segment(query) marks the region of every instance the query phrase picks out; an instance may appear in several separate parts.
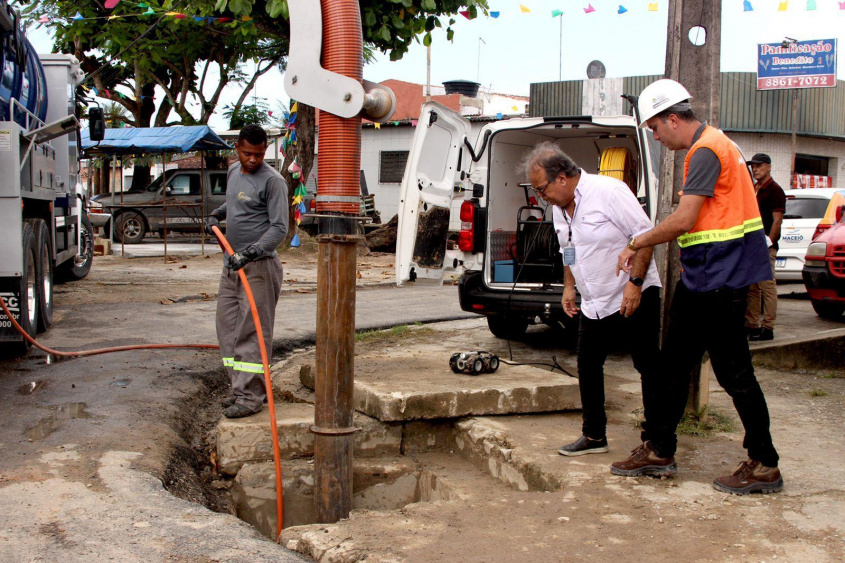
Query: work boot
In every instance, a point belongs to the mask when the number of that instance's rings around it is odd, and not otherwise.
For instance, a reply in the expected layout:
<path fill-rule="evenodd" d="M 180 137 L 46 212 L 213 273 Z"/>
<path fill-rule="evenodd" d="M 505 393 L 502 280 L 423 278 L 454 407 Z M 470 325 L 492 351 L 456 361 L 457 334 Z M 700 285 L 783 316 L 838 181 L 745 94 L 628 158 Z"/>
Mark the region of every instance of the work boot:
<path fill-rule="evenodd" d="M 626 476 L 641 476 L 645 475 L 656 476 L 671 476 L 677 472 L 677 467 L 674 457 L 662 458 L 658 456 L 652 448 L 650 442 L 646 441 L 640 446 L 632 451 L 631 456 L 625 460 L 616 462 L 611 465 L 611 473 L 615 475 Z"/>
<path fill-rule="evenodd" d="M 236 398 L 233 396 L 229 396 L 221 400 L 221 405 L 223 408 L 227 408 L 231 406 L 236 403 Z"/>
<path fill-rule="evenodd" d="M 756 340 L 759 336 L 761 329 L 760 327 L 745 326 L 745 331 L 746 337 L 750 340 Z"/>
<path fill-rule="evenodd" d="M 239 403 L 234 403 L 229 407 L 224 410 L 224 416 L 229 419 L 246 417 L 261 411 L 254 411 L 243 405 Z"/>
<path fill-rule="evenodd" d="M 563 446 L 559 449 L 558 454 L 565 456 L 578 456 L 587 454 L 608 452 L 608 443 L 606 437 L 599 439 L 593 439 L 586 436 L 581 436 L 578 440 Z"/>
<path fill-rule="evenodd" d="M 782 491 L 783 485 L 783 480 L 778 467 L 766 467 L 761 462 L 750 459 L 741 463 L 737 470 L 732 475 L 714 479 L 713 486 L 717 490 L 738 495 L 743 495 L 758 491 L 765 494 Z"/>
<path fill-rule="evenodd" d="M 769 341 L 774 340 L 773 329 L 762 327 L 758 333 L 749 336 L 749 341 Z"/>

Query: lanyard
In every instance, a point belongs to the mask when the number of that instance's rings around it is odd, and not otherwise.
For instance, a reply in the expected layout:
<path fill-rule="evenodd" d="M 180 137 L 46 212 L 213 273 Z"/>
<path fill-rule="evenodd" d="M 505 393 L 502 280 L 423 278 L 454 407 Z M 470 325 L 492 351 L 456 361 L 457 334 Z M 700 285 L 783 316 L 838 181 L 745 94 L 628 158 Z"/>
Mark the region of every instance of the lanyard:
<path fill-rule="evenodd" d="M 576 205 L 572 215 L 572 219 L 568 218 L 567 212 L 566 212 L 565 208 L 561 208 L 562 214 L 566 223 L 568 227 L 568 237 L 567 246 L 572 246 L 572 235 L 573 225 L 575 218 L 576 213 L 577 215 L 577 205 Z"/>

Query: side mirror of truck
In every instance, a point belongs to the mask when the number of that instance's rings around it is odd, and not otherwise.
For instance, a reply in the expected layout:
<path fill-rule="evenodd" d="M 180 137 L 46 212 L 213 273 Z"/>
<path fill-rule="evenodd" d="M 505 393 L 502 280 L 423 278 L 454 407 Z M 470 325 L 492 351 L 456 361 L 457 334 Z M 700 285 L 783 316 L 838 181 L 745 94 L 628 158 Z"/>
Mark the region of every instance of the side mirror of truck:
<path fill-rule="evenodd" d="M 98 107 L 93 107 L 88 110 L 89 128 L 89 136 L 92 141 L 102 141 L 104 137 L 105 122 L 102 108 Z"/>
<path fill-rule="evenodd" d="M 838 223 L 842 221 L 843 215 L 845 215 L 845 205 L 841 205 L 836 208 L 835 215 L 835 222 Z"/>

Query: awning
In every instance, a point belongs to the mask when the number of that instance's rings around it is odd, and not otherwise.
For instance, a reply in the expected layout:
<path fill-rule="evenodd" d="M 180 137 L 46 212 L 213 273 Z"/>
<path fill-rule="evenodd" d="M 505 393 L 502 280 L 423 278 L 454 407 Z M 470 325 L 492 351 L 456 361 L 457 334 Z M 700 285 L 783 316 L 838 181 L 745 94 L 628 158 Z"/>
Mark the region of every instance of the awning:
<path fill-rule="evenodd" d="M 229 150 L 233 147 L 225 142 L 207 125 L 201 126 L 182 126 L 143 128 L 106 128 L 104 140 L 98 143 L 90 140 L 88 128 L 81 131 L 82 151 L 85 156 L 100 155 L 143 155 L 167 153 L 180 153 L 207 150 Z"/>

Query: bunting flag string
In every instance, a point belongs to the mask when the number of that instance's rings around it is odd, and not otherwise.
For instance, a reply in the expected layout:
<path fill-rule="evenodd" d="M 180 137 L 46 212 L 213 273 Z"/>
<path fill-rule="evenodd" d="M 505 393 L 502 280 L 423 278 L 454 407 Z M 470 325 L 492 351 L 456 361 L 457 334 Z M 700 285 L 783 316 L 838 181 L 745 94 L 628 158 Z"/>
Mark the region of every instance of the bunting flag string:
<path fill-rule="evenodd" d="M 304 179 L 302 177 L 302 169 L 295 156 L 287 170 L 291 175 L 293 181 L 294 189 L 291 202 L 294 207 L 294 215 L 295 231 L 290 242 L 291 247 L 300 247 L 300 240 L 297 232 L 303 215 L 307 211 L 303 201 L 307 194 L 307 190 Z M 286 133 L 282 140 L 283 151 L 286 153 L 289 147 L 297 144 L 296 130 L 297 126 L 298 102 L 291 100 L 290 111 L 285 114 L 285 123 Z"/>
<path fill-rule="evenodd" d="M 38 27 L 58 21 L 65 21 L 71 24 L 81 21 L 93 21 L 100 20 L 111 21 L 129 18 L 139 18 L 160 15 L 170 17 L 176 20 L 183 20 L 190 19 L 199 23 L 227 23 L 251 25 L 254 19 L 248 15 L 243 15 L 238 19 L 221 16 L 190 16 L 186 13 L 159 8 L 143 2 L 133 5 L 145 11 L 137 13 L 113 14 L 106 16 L 85 17 L 78 11 L 71 18 L 54 18 L 45 14 L 38 19 Z M 104 7 L 112 11 L 120 4 L 122 0 L 106 0 Z M 123 5 L 130 4 L 126 1 Z"/>

